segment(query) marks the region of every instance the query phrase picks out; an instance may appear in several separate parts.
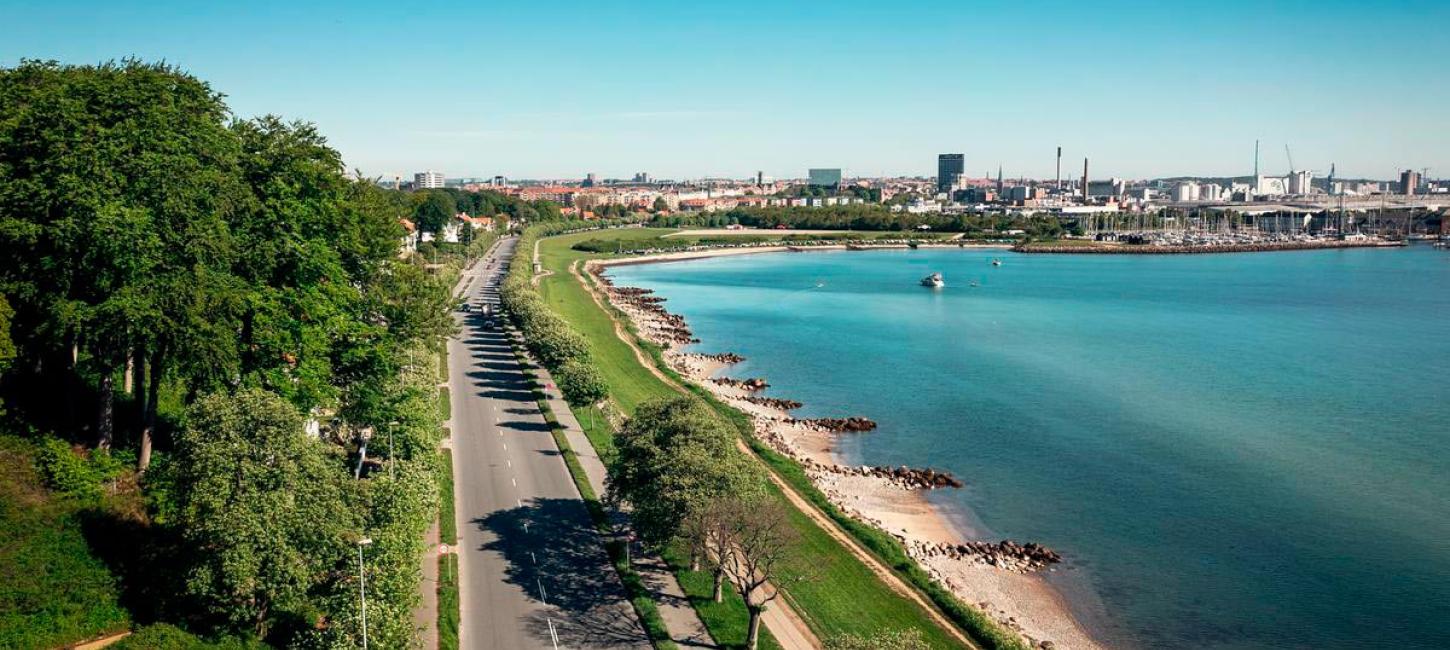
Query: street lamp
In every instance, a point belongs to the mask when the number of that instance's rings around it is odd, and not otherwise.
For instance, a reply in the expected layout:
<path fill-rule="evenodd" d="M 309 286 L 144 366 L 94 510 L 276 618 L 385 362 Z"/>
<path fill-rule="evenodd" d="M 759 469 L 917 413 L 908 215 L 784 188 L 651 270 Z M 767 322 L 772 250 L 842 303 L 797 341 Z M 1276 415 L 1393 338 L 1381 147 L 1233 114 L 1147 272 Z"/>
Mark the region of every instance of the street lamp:
<path fill-rule="evenodd" d="M 365 575 L 363 557 L 363 547 L 372 544 L 371 538 L 363 538 L 357 541 L 358 547 L 360 590 L 361 613 L 362 635 L 362 646 L 363 650 L 367 650 L 368 646 L 366 615 L 366 606 Z"/>

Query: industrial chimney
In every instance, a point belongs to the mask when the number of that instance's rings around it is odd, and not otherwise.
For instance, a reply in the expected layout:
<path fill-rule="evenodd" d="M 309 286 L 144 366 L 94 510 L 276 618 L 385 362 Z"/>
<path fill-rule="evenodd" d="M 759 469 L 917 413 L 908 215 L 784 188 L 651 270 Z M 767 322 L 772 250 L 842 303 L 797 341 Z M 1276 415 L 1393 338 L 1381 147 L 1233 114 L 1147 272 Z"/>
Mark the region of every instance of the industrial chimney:
<path fill-rule="evenodd" d="M 1082 185 L 1082 197 L 1084 202 L 1088 202 L 1089 195 L 1088 158 L 1084 158 Z"/>
<path fill-rule="evenodd" d="M 1061 161 L 1062 149 L 1059 145 L 1057 148 L 1056 165 L 1056 179 L 1055 183 L 1057 192 L 1060 193 L 1062 188 L 1061 185 Z"/>

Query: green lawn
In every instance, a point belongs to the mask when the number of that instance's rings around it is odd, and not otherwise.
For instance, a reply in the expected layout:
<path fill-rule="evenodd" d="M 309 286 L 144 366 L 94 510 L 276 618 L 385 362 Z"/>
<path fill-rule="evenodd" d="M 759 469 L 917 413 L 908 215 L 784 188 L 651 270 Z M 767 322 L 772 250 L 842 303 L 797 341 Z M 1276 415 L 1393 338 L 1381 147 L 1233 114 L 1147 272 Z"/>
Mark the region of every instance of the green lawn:
<path fill-rule="evenodd" d="M 928 617 L 922 607 L 892 591 L 838 542 L 796 510 L 787 506 L 801 538 L 790 562 L 790 572 L 803 578 L 785 585 L 789 598 L 822 639 L 845 632 L 865 634 L 885 629 L 920 628 L 932 647 L 958 647 L 957 643 Z M 540 291 L 549 305 L 589 340 L 591 351 L 611 389 L 612 400 L 628 415 L 641 401 L 673 394 L 675 390 L 642 367 L 631 348 L 616 336 L 614 323 L 569 272 L 569 266 L 577 260 L 605 257 L 573 250 L 569 247 L 576 241 L 609 237 L 644 239 L 670 233 L 670 229 L 628 229 L 577 233 L 541 240 L 540 253 L 544 268 L 554 272 L 540 281 Z"/>

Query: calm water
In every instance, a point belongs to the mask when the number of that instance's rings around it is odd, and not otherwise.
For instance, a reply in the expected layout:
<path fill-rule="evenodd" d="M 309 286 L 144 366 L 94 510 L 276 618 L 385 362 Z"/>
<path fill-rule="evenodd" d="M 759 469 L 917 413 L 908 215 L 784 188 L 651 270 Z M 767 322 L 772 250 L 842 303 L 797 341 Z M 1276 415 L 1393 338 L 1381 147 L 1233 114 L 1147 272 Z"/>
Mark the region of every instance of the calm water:
<path fill-rule="evenodd" d="M 1450 254 L 1419 245 L 1403 250 L 1360 250 L 1200 256 L 1038 256 L 951 250 L 783 253 L 617 268 L 619 283 L 654 288 L 689 320 L 707 351 L 737 351 L 750 359 L 732 374 L 768 377 L 772 394 L 805 401 L 804 416 L 866 415 L 880 422 L 879 431 L 856 437 L 845 452 L 859 463 L 927 465 L 950 469 L 970 487 L 943 495 L 985 536 L 1041 541 L 1072 558 L 1056 576 L 1096 633 L 1115 645 L 1153 647 L 1450 648 Z M 931 271 L 943 271 L 949 286 L 934 292 L 915 283 Z"/>

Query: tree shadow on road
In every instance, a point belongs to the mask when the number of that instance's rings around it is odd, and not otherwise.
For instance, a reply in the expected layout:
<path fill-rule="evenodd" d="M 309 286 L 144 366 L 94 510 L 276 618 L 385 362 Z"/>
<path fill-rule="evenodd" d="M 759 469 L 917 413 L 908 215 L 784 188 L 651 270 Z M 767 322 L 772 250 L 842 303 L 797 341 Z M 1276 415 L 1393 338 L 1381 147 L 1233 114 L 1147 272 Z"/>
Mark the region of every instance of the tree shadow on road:
<path fill-rule="evenodd" d="M 589 524 L 589 516 L 582 501 L 571 499 L 534 499 L 520 507 L 499 511 L 473 521 L 480 529 L 492 533 L 495 539 L 483 546 L 484 550 L 500 553 L 507 563 L 505 580 L 522 588 L 534 599 L 549 604 L 549 610 L 532 615 L 526 623 L 528 633 L 547 646 L 551 642 L 550 621 L 561 646 L 591 648 L 649 647 L 649 643 L 603 547 L 599 533 Z"/>

